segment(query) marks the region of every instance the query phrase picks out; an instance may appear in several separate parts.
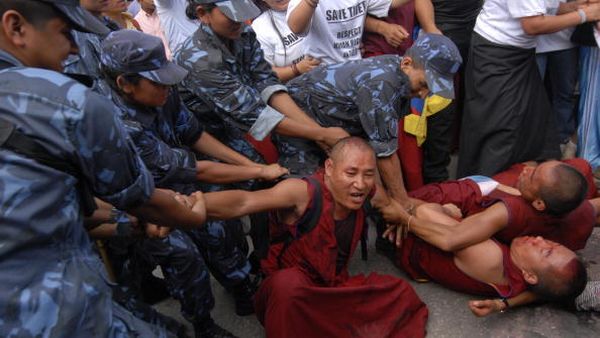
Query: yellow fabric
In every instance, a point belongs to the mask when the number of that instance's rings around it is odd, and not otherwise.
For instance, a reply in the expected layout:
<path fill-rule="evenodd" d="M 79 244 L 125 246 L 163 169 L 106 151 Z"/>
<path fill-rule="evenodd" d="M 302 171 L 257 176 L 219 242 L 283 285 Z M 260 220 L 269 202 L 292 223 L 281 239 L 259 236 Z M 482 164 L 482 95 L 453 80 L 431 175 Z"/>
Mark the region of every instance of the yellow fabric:
<path fill-rule="evenodd" d="M 418 146 L 422 145 L 426 138 L 427 132 L 427 117 L 435 114 L 447 107 L 452 101 L 452 100 L 437 95 L 427 96 L 424 103 L 423 110 L 420 115 L 412 114 L 408 114 L 404 119 L 404 131 L 410 134 L 416 136 Z"/>

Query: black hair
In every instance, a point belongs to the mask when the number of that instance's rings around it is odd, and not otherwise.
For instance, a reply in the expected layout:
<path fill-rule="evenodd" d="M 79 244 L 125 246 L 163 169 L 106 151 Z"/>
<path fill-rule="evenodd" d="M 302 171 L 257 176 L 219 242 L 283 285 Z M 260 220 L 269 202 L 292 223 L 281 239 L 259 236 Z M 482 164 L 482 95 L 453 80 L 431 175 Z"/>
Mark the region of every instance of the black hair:
<path fill-rule="evenodd" d="M 100 68 L 102 75 L 103 80 L 107 82 L 110 87 L 121 95 L 126 95 L 119 87 L 117 83 L 117 79 L 120 75 L 127 82 L 133 85 L 137 85 L 143 77 L 136 73 L 123 73 L 109 68 L 105 65 L 101 64 Z"/>
<path fill-rule="evenodd" d="M 60 17 L 68 21 L 61 12 L 60 12 L 53 6 L 49 3 L 45 2 L 29 0 L 2 0 L 0 3 L 0 17 L 4 15 L 7 11 L 12 10 L 19 12 L 28 22 L 37 28 L 41 27 L 49 20 Z"/>
<path fill-rule="evenodd" d="M 214 3 L 206 4 L 199 4 L 197 3 L 193 0 L 188 0 L 188 4 L 185 12 L 187 17 L 191 20 L 197 20 L 196 10 L 197 6 L 201 6 L 208 12 L 212 11 L 215 7 L 217 7 Z"/>
<path fill-rule="evenodd" d="M 561 163 L 555 167 L 552 173 L 552 184 L 545 184 L 540 187 L 539 192 L 539 198 L 543 200 L 546 207 L 545 211 L 550 214 L 558 216 L 563 215 L 577 208 L 583 201 L 587 195 L 588 183 L 584 176 L 576 168 Z"/>
<path fill-rule="evenodd" d="M 577 296 L 583 292 L 587 283 L 587 272 L 585 266 L 579 257 L 575 257 L 561 269 L 555 269 L 548 271 L 542 272 L 538 274 L 538 283 L 530 287 L 531 291 L 544 300 L 554 302 L 568 303 L 574 300 Z"/>

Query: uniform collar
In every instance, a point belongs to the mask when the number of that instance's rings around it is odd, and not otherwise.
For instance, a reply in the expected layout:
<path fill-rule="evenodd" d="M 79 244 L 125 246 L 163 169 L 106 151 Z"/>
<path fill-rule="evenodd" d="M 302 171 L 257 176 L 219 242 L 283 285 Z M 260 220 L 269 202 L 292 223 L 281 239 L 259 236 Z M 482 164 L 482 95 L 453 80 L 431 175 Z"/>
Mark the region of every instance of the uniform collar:
<path fill-rule="evenodd" d="M 19 67 L 24 66 L 22 62 L 17 59 L 17 58 L 5 51 L 1 49 L 0 50 L 0 70 L 13 67 Z"/>

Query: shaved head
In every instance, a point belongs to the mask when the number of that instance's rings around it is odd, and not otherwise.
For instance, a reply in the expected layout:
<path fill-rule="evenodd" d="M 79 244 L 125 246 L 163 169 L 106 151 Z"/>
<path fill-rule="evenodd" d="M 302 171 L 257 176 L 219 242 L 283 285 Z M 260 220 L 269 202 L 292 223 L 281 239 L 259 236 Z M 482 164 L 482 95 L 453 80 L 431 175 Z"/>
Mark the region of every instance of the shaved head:
<path fill-rule="evenodd" d="M 344 155 L 348 149 L 370 152 L 374 158 L 376 157 L 375 153 L 373 149 L 369 143 L 363 139 L 355 136 L 351 136 L 342 139 L 337 142 L 330 151 L 329 158 L 335 162 L 338 162 L 345 157 Z"/>

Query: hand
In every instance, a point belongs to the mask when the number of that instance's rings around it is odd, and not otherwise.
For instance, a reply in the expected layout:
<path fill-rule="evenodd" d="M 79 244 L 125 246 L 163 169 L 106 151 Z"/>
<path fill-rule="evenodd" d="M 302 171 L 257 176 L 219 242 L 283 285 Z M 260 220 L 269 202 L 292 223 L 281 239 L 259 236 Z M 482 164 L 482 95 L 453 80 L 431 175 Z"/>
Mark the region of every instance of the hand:
<path fill-rule="evenodd" d="M 407 31 L 401 26 L 396 24 L 392 24 L 385 22 L 381 23 L 384 24 L 381 35 L 385 38 L 386 42 L 393 47 L 396 48 L 401 44 L 407 39 L 409 35 Z"/>
<path fill-rule="evenodd" d="M 480 317 L 484 317 L 492 313 L 501 311 L 505 309 L 505 304 L 501 300 L 495 299 L 489 299 L 485 300 L 479 300 L 469 301 L 468 305 L 470 309 L 474 315 Z"/>
<path fill-rule="evenodd" d="M 406 223 L 410 217 L 410 214 L 406 210 L 406 208 L 395 199 L 389 199 L 389 204 L 378 209 L 386 221 L 387 222 L 396 224 L 397 223 Z"/>
<path fill-rule="evenodd" d="M 297 63 L 296 66 L 298 70 L 301 74 L 303 74 L 309 71 L 318 66 L 321 62 L 321 60 L 308 55 L 304 57 L 304 59 Z"/>
<path fill-rule="evenodd" d="M 351 136 L 345 130 L 339 127 L 327 127 L 329 128 L 324 128 L 325 130 L 325 135 L 323 141 L 326 146 L 330 148 L 334 146 L 339 140 Z"/>
<path fill-rule="evenodd" d="M 194 201 L 191 210 L 196 213 L 203 215 L 206 215 L 206 210 L 204 197 L 202 192 L 201 191 L 197 191 L 189 195 Z"/>
<path fill-rule="evenodd" d="M 383 234 L 382 237 L 395 244 L 397 248 L 401 248 L 402 242 L 405 236 L 405 227 L 400 224 L 388 224 L 386 229 Z"/>
<path fill-rule="evenodd" d="M 457 220 L 461 220 L 462 218 L 462 213 L 460 209 L 455 205 L 451 203 L 447 203 L 449 204 L 444 204 L 442 207 L 447 215 Z"/>
<path fill-rule="evenodd" d="M 145 232 L 146 237 L 152 239 L 163 238 L 167 237 L 171 230 L 169 227 L 164 227 L 151 223 L 146 223 Z"/>
<path fill-rule="evenodd" d="M 596 2 L 588 5 L 583 8 L 584 11 L 586 15 L 586 18 L 587 22 L 600 20 L 600 2 Z"/>
<path fill-rule="evenodd" d="M 186 207 L 189 209 L 191 209 L 195 202 L 195 200 L 193 197 L 184 195 L 177 193 L 173 196 L 177 202 Z"/>
<path fill-rule="evenodd" d="M 263 165 L 261 169 L 260 175 L 260 179 L 268 181 L 273 180 L 282 176 L 283 175 L 289 174 L 289 170 L 286 168 L 282 167 L 278 164 L 272 164 L 268 165 Z"/>

